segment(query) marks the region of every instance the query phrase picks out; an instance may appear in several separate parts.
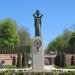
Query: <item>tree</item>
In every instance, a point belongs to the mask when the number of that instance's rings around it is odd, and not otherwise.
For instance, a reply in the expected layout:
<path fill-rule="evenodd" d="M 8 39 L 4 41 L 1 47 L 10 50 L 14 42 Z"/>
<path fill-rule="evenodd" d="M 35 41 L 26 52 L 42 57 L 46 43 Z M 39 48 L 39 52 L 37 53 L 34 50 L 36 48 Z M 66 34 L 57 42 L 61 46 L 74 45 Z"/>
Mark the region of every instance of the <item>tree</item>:
<path fill-rule="evenodd" d="M 13 56 L 12 65 L 16 65 L 16 58 L 17 57 Z"/>
<path fill-rule="evenodd" d="M 74 66 L 75 64 L 75 56 L 72 56 L 71 59 L 71 65 Z"/>
<path fill-rule="evenodd" d="M 27 53 L 23 53 L 22 56 L 22 66 L 25 67 L 27 63 L 26 54 Z"/>
<path fill-rule="evenodd" d="M 61 54 L 62 53 L 58 52 L 55 58 L 54 63 L 56 66 L 60 66 L 61 64 Z"/>
<path fill-rule="evenodd" d="M 65 53 L 63 51 L 62 53 L 58 52 L 55 58 L 55 65 L 61 67 L 65 67 L 66 66 L 66 62 Z"/>
<path fill-rule="evenodd" d="M 29 46 L 31 50 L 32 44 L 32 40 L 30 36 L 30 35 L 26 29 L 22 28 L 21 27 L 18 31 L 18 33 L 20 41 L 20 45 L 23 46 Z M 30 52 L 30 51 L 29 50 L 29 52 Z"/>
<path fill-rule="evenodd" d="M 62 51 L 64 48 L 64 41 L 62 37 L 61 36 L 57 36 L 56 39 L 55 39 L 51 42 L 48 44 L 47 50 L 52 51 Z"/>
<path fill-rule="evenodd" d="M 0 53 L 6 53 L 4 52 L 8 53 L 12 53 L 10 52 L 14 53 L 18 52 L 17 51 L 22 52 L 26 50 L 27 49 L 30 53 L 32 42 L 30 35 L 27 31 L 26 29 L 22 28 L 21 27 L 18 31 L 17 27 L 18 27 L 16 23 L 16 22 L 11 19 L 4 19 L 6 20 L 2 20 L 0 23 Z M 26 47 L 26 48 L 25 49 L 25 47 Z M 19 51 L 19 50 L 20 50 L 21 51 Z"/>
<path fill-rule="evenodd" d="M 17 67 L 22 67 L 22 57 L 21 53 L 18 53 L 17 62 Z"/>
<path fill-rule="evenodd" d="M 66 65 L 66 60 L 65 53 L 63 51 L 61 54 L 61 67 L 65 67 Z"/>
<path fill-rule="evenodd" d="M 13 20 L 9 19 L 5 19 L 4 21 L 3 19 L 0 23 L 0 44 L 6 46 L 10 45 L 14 46 L 14 45 L 19 43 L 19 38 L 17 34 L 17 25 Z"/>
<path fill-rule="evenodd" d="M 58 51 L 62 52 L 62 51 L 66 53 L 71 53 L 70 44 L 69 46 L 69 41 L 72 36 L 71 36 L 73 32 L 67 29 L 65 29 L 62 35 L 58 36 L 52 41 L 48 44 L 47 50 L 48 52 L 51 51 Z"/>
<path fill-rule="evenodd" d="M 75 32 L 72 32 L 72 35 L 69 41 L 70 50 L 72 50 L 69 52 L 74 53 L 75 53 Z"/>
<path fill-rule="evenodd" d="M 72 31 L 68 29 L 64 29 L 64 31 L 62 35 L 64 42 L 64 52 L 69 53 L 70 53 L 69 42 L 70 39 L 72 34 Z"/>

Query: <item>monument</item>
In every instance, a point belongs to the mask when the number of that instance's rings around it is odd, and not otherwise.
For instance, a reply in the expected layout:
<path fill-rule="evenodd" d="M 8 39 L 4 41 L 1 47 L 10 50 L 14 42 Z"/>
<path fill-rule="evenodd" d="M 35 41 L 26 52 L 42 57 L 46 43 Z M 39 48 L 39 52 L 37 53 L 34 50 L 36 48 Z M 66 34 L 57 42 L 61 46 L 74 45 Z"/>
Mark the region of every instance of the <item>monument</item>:
<path fill-rule="evenodd" d="M 37 11 L 33 14 L 34 18 L 34 22 L 35 32 L 35 36 L 33 40 L 32 49 L 32 69 L 35 70 L 43 70 L 44 68 L 44 46 L 41 34 L 41 19 L 43 15 L 38 11 L 40 10 L 35 10 Z"/>

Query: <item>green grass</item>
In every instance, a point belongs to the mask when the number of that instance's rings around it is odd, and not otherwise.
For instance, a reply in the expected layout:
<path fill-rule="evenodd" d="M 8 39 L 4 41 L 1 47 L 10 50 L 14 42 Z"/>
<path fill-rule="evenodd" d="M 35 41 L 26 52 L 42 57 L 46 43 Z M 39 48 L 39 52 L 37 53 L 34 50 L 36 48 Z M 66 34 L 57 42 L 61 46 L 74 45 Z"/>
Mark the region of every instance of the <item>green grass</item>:
<path fill-rule="evenodd" d="M 16 66 L 14 65 L 5 65 L 1 67 L 0 68 L 16 68 Z"/>
<path fill-rule="evenodd" d="M 28 68 L 28 66 L 22 67 L 16 67 L 16 65 L 3 65 L 5 66 L 0 66 L 0 68 L 6 68 L 11 69 L 20 68 L 24 68 L 22 69 L 27 68 Z"/>
<path fill-rule="evenodd" d="M 64 67 L 54 66 L 55 68 L 60 69 L 75 69 L 75 66 L 68 66 Z"/>
<path fill-rule="evenodd" d="M 71 69 L 75 69 L 75 66 L 67 66 L 64 68 Z"/>

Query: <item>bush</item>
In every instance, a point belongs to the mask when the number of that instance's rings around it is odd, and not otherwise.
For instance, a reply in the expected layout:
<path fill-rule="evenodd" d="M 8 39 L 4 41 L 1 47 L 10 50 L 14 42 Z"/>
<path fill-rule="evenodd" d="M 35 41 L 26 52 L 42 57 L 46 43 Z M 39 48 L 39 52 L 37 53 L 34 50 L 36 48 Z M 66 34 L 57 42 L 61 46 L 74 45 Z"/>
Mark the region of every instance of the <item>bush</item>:
<path fill-rule="evenodd" d="M 16 66 L 14 65 L 4 65 L 3 68 L 16 68 Z"/>
<path fill-rule="evenodd" d="M 22 58 L 21 53 L 18 53 L 17 62 L 17 67 L 22 67 Z"/>
<path fill-rule="evenodd" d="M 17 57 L 13 56 L 12 65 L 16 65 L 16 58 Z"/>
<path fill-rule="evenodd" d="M 69 72 L 65 72 L 58 74 L 61 75 L 75 75 L 75 72 L 73 71 L 67 71 Z"/>
<path fill-rule="evenodd" d="M 64 68 L 71 69 L 75 69 L 75 66 L 67 66 Z"/>
<path fill-rule="evenodd" d="M 61 61 L 61 53 L 58 52 L 55 58 L 54 62 L 56 66 L 60 66 L 61 64 L 60 65 Z"/>
<path fill-rule="evenodd" d="M 65 53 L 64 52 L 62 53 L 58 53 L 55 58 L 55 65 L 61 67 L 65 67 L 66 66 L 66 62 Z"/>
<path fill-rule="evenodd" d="M 71 59 L 71 65 L 75 65 L 75 56 L 72 56 Z"/>
<path fill-rule="evenodd" d="M 22 67 L 25 67 L 26 65 L 26 53 L 23 53 L 22 56 Z"/>
<path fill-rule="evenodd" d="M 66 65 L 66 61 L 65 54 L 64 51 L 61 55 L 61 67 L 65 67 Z"/>

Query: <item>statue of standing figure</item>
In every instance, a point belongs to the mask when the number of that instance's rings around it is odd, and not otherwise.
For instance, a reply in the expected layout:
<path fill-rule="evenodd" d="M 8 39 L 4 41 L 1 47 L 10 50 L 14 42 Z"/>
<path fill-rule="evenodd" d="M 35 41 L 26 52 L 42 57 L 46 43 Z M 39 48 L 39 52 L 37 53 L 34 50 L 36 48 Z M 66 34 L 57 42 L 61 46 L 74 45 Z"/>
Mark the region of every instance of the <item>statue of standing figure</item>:
<path fill-rule="evenodd" d="M 33 14 L 35 21 L 34 19 L 35 29 L 35 36 L 41 36 L 41 17 L 44 15 L 40 14 L 39 10 L 35 10 L 37 11 Z"/>

